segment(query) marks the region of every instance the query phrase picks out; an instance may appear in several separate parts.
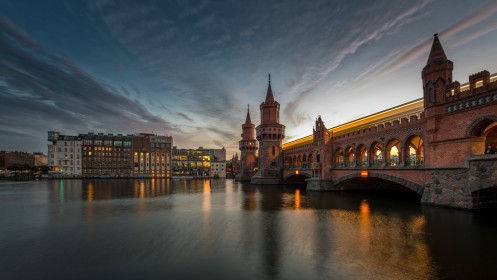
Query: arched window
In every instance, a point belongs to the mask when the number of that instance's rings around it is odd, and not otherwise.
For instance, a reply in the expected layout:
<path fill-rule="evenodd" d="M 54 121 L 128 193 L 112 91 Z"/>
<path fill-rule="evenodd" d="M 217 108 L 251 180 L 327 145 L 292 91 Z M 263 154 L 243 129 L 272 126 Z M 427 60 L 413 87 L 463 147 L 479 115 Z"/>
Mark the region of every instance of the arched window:
<path fill-rule="evenodd" d="M 364 145 L 360 145 L 358 148 L 358 165 L 361 166 L 367 166 L 368 164 L 368 154 L 367 149 Z"/>
<path fill-rule="evenodd" d="M 383 150 L 380 144 L 378 143 L 374 143 L 371 148 L 371 154 L 370 152 L 371 158 L 371 162 L 370 162 L 372 166 L 379 166 L 383 165 L 384 161 L 383 156 Z"/>
<path fill-rule="evenodd" d="M 418 165 L 422 165 L 424 162 L 424 143 L 422 138 L 418 136 L 411 136 L 406 143 L 405 161 L 405 165 L 412 166 Z"/>
<path fill-rule="evenodd" d="M 387 165 L 392 166 L 398 166 L 400 162 L 400 153 L 401 149 L 399 140 L 393 139 L 392 140 L 388 142 L 387 149 L 386 148 L 387 154 L 386 152 L 387 161 Z"/>
<path fill-rule="evenodd" d="M 272 146 L 272 154 L 274 157 L 275 153 L 275 146 Z"/>
<path fill-rule="evenodd" d="M 476 122 L 470 127 L 469 136 L 473 137 L 477 137 L 483 140 L 484 143 L 478 143 L 478 141 L 474 141 L 472 150 L 472 154 L 476 155 L 480 155 L 489 153 L 490 149 L 495 152 L 497 149 L 497 117 L 493 116 L 486 116 Z"/>

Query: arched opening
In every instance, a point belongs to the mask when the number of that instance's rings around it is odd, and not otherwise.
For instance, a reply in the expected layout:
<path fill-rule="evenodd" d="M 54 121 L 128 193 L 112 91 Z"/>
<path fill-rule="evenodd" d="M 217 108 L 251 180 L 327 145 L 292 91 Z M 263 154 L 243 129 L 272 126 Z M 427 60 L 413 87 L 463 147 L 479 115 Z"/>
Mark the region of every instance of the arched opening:
<path fill-rule="evenodd" d="M 272 154 L 274 157 L 275 153 L 275 146 L 272 146 Z"/>
<path fill-rule="evenodd" d="M 299 168 L 303 167 L 302 166 L 302 159 L 301 155 L 298 155 L 297 158 L 297 163 L 296 167 Z"/>
<path fill-rule="evenodd" d="M 341 148 L 337 148 L 337 150 L 335 152 L 335 167 L 344 167 L 344 159 L 343 150 Z"/>
<path fill-rule="evenodd" d="M 303 163 L 302 168 L 308 168 L 308 163 L 307 156 L 305 153 L 302 158 L 304 159 L 302 159 Z"/>
<path fill-rule="evenodd" d="M 393 139 L 388 142 L 386 152 L 386 157 L 387 165 L 390 166 L 398 166 L 400 163 L 401 150 L 400 143 L 397 139 Z"/>
<path fill-rule="evenodd" d="M 355 155 L 354 151 L 352 147 L 348 147 L 346 150 L 346 156 L 345 154 L 346 163 L 345 161 L 346 166 L 351 167 L 355 166 Z"/>
<path fill-rule="evenodd" d="M 284 164 L 285 168 L 289 168 L 290 166 L 290 159 L 288 156 L 286 157 L 285 158 Z"/>
<path fill-rule="evenodd" d="M 313 161 L 312 154 L 311 152 L 308 156 L 309 167 L 311 168 L 312 166 Z"/>
<path fill-rule="evenodd" d="M 475 122 L 470 128 L 470 136 L 474 138 L 479 138 L 482 140 L 473 142 L 472 153 L 474 155 L 478 155 L 489 154 L 497 152 L 497 116 L 485 116 Z"/>
<path fill-rule="evenodd" d="M 295 154 L 292 159 L 292 168 L 296 168 L 297 166 L 297 160 Z"/>
<path fill-rule="evenodd" d="M 307 179 L 310 177 L 305 174 L 293 174 L 289 176 L 285 181 L 286 184 L 297 185 L 306 185 L 306 179 Z"/>
<path fill-rule="evenodd" d="M 406 184 L 407 181 L 400 178 L 390 177 L 394 180 L 390 180 L 385 178 L 372 176 L 366 177 L 354 176 L 350 176 L 350 177 L 339 179 L 337 183 L 333 188 L 338 190 L 357 191 L 387 191 L 397 193 L 404 193 L 418 198 L 416 199 L 421 199 L 421 195 L 417 186 Z"/>
<path fill-rule="evenodd" d="M 361 144 L 358 148 L 357 150 L 358 158 L 358 166 L 368 166 L 368 153 L 367 148 L 366 146 Z"/>
<path fill-rule="evenodd" d="M 424 143 L 423 139 L 419 136 L 415 135 L 408 138 L 405 145 L 406 149 L 405 154 L 406 156 L 404 160 L 406 166 L 412 166 L 423 165 L 424 163 Z"/>
<path fill-rule="evenodd" d="M 371 165 L 374 166 L 382 166 L 384 162 L 383 153 L 383 149 L 381 145 L 379 143 L 375 142 L 371 147 L 370 152 L 371 157 L 370 162 Z"/>

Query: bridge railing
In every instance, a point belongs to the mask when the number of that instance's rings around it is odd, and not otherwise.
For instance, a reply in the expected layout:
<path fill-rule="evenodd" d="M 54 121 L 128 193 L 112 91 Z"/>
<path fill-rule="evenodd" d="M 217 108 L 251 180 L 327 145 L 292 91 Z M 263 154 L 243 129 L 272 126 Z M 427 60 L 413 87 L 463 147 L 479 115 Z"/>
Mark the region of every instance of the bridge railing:
<path fill-rule="evenodd" d="M 408 166 L 416 166 L 423 165 L 424 163 L 424 159 L 423 157 L 413 159 L 409 158 L 408 157 L 405 161 L 405 165 Z"/>

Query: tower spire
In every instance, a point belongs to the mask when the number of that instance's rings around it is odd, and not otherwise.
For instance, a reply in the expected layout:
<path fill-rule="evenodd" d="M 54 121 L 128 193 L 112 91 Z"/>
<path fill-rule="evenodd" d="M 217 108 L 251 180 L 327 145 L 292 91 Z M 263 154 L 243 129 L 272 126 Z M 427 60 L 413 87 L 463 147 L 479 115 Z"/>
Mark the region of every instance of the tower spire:
<path fill-rule="evenodd" d="M 437 62 L 440 62 L 448 60 L 447 59 L 446 55 L 438 37 L 438 33 L 434 33 L 434 38 L 429 56 L 427 63 L 427 65 Z"/>
<path fill-rule="evenodd" d="M 269 78 L 268 83 L 268 87 L 266 96 L 265 103 L 274 102 L 274 98 L 271 87 L 271 79 L 270 72 L 268 76 Z"/>
<path fill-rule="evenodd" d="M 251 122 L 250 112 L 249 109 L 249 105 L 248 103 L 248 108 L 246 118 L 245 125 L 249 125 L 253 124 Z"/>

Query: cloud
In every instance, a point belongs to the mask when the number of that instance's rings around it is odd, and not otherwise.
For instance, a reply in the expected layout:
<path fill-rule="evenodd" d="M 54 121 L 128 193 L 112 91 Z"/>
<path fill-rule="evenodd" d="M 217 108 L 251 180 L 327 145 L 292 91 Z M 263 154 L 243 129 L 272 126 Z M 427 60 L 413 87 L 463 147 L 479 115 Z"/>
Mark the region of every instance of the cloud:
<path fill-rule="evenodd" d="M 15 26 L 6 18 L 0 16 L 0 75 L 2 81 L 0 85 L 0 95 L 2 99 L 0 107 L 0 118 L 10 121 L 5 130 L 17 132 L 17 136 L 13 135 L 10 140 L 15 142 L 15 138 L 34 130 L 48 130 L 66 128 L 73 133 L 95 129 L 107 131 L 109 127 L 122 132 L 130 132 L 146 130 L 162 131 L 166 129 L 172 129 L 172 125 L 159 116 L 153 114 L 137 100 L 132 100 L 116 91 L 113 87 L 95 79 L 68 58 L 56 56 L 45 51 L 23 31 Z"/>
<path fill-rule="evenodd" d="M 177 113 L 179 116 L 187 120 L 188 121 L 193 123 L 194 122 L 193 119 L 192 119 L 185 114 L 183 113 Z"/>

